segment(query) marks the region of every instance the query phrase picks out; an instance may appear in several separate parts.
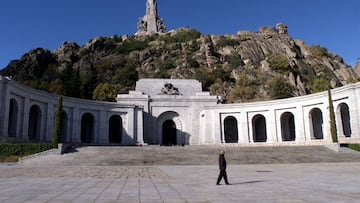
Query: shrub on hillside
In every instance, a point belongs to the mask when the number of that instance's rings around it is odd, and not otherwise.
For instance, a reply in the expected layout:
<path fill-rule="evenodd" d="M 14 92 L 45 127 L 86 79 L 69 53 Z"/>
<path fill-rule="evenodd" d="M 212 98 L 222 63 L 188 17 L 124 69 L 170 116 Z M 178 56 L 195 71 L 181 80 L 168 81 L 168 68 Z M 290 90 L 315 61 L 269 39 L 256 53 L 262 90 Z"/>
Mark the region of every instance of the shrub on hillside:
<path fill-rule="evenodd" d="M 324 76 L 320 76 L 316 78 L 312 81 L 311 86 L 311 93 L 315 93 L 324 91 L 328 90 L 330 86 L 330 83 L 329 79 L 328 79 Z"/>
<path fill-rule="evenodd" d="M 278 99 L 289 98 L 293 96 L 293 92 L 295 89 L 295 87 L 288 83 L 284 78 L 280 77 L 274 77 L 269 81 L 270 93 L 270 97 L 273 99 Z"/>
<path fill-rule="evenodd" d="M 172 35 L 166 34 L 168 35 L 163 35 L 159 37 L 159 40 L 164 41 L 167 43 L 182 43 L 187 42 L 198 39 L 201 35 L 201 33 L 196 30 L 192 29 L 186 29 L 182 30 L 176 31 L 176 34 Z"/>
<path fill-rule="evenodd" d="M 268 61 L 272 70 L 278 72 L 282 73 L 286 73 L 289 72 L 290 66 L 289 64 L 286 56 L 278 54 L 274 55 L 269 56 Z"/>
<path fill-rule="evenodd" d="M 118 47 L 117 49 L 118 53 L 123 53 L 121 54 L 129 53 L 133 51 L 140 50 L 142 50 L 148 47 L 148 45 L 149 41 L 146 39 L 139 39 L 133 38 L 122 42 Z"/>
<path fill-rule="evenodd" d="M 330 55 L 327 49 L 323 47 L 322 47 L 319 45 L 315 45 L 311 47 L 310 46 L 310 51 L 313 57 L 317 58 L 318 59 L 322 59 L 324 57 L 328 57 Z"/>

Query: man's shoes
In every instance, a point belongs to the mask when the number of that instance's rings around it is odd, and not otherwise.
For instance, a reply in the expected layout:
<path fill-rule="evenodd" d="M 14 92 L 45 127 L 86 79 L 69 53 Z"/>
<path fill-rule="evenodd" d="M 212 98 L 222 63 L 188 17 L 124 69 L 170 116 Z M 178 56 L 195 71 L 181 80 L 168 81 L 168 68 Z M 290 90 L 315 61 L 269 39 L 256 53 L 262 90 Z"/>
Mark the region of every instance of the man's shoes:
<path fill-rule="evenodd" d="M 232 185 L 230 183 L 226 183 L 226 185 Z"/>
<path fill-rule="evenodd" d="M 216 183 L 216 185 L 220 185 L 222 184 Z"/>

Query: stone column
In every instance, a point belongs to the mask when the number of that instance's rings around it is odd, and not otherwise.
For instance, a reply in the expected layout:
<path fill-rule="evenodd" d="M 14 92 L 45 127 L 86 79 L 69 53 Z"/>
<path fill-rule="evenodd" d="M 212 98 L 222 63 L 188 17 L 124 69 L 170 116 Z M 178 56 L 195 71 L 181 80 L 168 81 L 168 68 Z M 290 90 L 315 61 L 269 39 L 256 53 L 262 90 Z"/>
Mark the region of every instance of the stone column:
<path fill-rule="evenodd" d="M 137 144 L 142 145 L 144 144 L 143 131 L 143 110 L 137 107 L 134 108 L 136 109 L 134 113 L 135 113 L 135 124 L 134 126 L 135 130 L 134 130 L 137 136 L 136 137 Z"/>
<path fill-rule="evenodd" d="M 45 120 L 47 121 L 45 125 L 46 126 L 45 131 L 45 141 L 52 141 L 53 137 L 53 132 L 55 120 L 55 114 L 54 116 L 55 110 L 54 105 L 55 105 L 52 100 L 49 100 L 49 103 L 47 105 L 47 111 L 46 118 Z"/>
<path fill-rule="evenodd" d="M 277 133 L 282 131 L 281 130 L 280 128 L 278 132 L 277 125 L 277 123 L 281 121 L 276 117 L 275 109 L 274 111 L 273 107 L 270 107 L 269 111 L 270 112 L 265 115 L 265 119 L 267 131 L 267 143 L 275 143 L 279 142 L 279 133 Z M 280 134 L 280 140 L 281 138 L 281 133 Z"/>
<path fill-rule="evenodd" d="M 79 111 L 79 107 L 76 105 L 75 105 L 73 110 L 73 114 L 72 119 L 73 127 L 71 137 L 72 142 L 81 143 L 81 120 L 80 116 L 81 116 Z"/>
<path fill-rule="evenodd" d="M 109 144 L 109 141 L 108 136 L 109 132 L 108 125 L 107 125 L 109 121 L 107 120 L 106 113 L 104 110 L 101 110 L 100 113 L 100 117 L 99 124 L 100 122 L 99 131 L 99 144 Z"/>
<path fill-rule="evenodd" d="M 295 142 L 304 142 L 306 141 L 306 137 L 304 132 L 305 130 L 305 124 L 304 126 L 305 121 L 309 122 L 307 121 L 309 120 L 305 120 L 304 115 L 303 109 L 301 105 L 299 105 L 296 107 L 296 111 L 294 116 L 295 130 Z"/>
<path fill-rule="evenodd" d="M 127 122 L 125 128 L 126 126 L 126 133 L 123 140 L 123 144 L 126 145 L 134 144 L 136 141 L 136 136 L 134 131 L 135 125 L 135 109 L 133 108 L 129 108 L 127 115 Z"/>
<path fill-rule="evenodd" d="M 23 126 L 22 139 L 26 141 L 27 140 L 29 140 L 28 134 L 29 122 L 29 117 L 30 105 L 30 101 L 28 97 L 25 97 L 24 107 L 23 122 Z"/>
<path fill-rule="evenodd" d="M 247 115 L 246 111 L 242 110 L 240 114 L 240 125 L 238 126 L 240 130 L 239 133 L 239 143 L 242 144 L 246 144 L 250 143 L 249 136 L 249 127 Z"/>

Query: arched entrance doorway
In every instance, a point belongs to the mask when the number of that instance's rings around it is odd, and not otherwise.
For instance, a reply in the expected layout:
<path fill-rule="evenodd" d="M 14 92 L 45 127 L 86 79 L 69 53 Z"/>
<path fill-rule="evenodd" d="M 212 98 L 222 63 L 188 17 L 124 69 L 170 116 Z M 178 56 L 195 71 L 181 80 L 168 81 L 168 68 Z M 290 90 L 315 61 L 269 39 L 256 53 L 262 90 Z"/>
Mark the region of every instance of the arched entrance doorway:
<path fill-rule="evenodd" d="M 183 132 L 181 119 L 178 113 L 176 112 L 168 111 L 170 112 L 165 112 L 160 115 L 157 120 L 157 138 L 158 144 L 163 145 L 184 145 L 189 144 L 189 140 L 190 138 L 187 134 Z"/>
<path fill-rule="evenodd" d="M 267 140 L 267 139 L 266 120 L 264 116 L 259 114 L 259 115 L 254 116 L 252 120 L 253 130 L 253 138 L 254 142 L 266 142 Z"/>
<path fill-rule="evenodd" d="M 18 105 L 15 99 L 11 99 L 10 102 L 9 116 L 8 125 L 8 136 L 11 137 L 16 137 L 17 131 L 18 113 Z"/>
<path fill-rule="evenodd" d="M 172 120 L 167 120 L 163 123 L 162 132 L 162 145 L 168 146 L 177 145 L 177 131 L 175 122 Z"/>
<path fill-rule="evenodd" d="M 110 117 L 109 122 L 109 132 L 108 134 L 109 138 L 109 142 L 111 143 L 120 144 L 122 140 L 122 120 L 120 116 L 118 115 L 114 115 Z"/>
<path fill-rule="evenodd" d="M 341 122 L 342 126 L 343 135 L 346 137 L 351 137 L 352 132 L 351 128 L 350 119 L 349 107 L 348 106 L 346 103 L 341 103 L 339 106 Z"/>
<path fill-rule="evenodd" d="M 294 116 L 293 114 L 289 112 L 286 112 L 281 115 L 281 127 L 282 141 L 295 141 L 296 136 L 295 135 L 295 129 Z"/>
<path fill-rule="evenodd" d="M 225 118 L 224 123 L 224 127 L 225 143 L 238 143 L 238 130 L 237 119 L 233 116 L 229 116 Z"/>
<path fill-rule="evenodd" d="M 313 139 L 323 139 L 323 131 L 322 126 L 323 128 L 323 119 L 322 112 L 319 108 L 315 108 L 310 111 L 310 121 L 312 129 L 311 130 L 311 135 Z"/>
<path fill-rule="evenodd" d="M 29 119 L 28 124 L 29 122 L 28 129 L 28 134 L 29 140 L 36 141 L 34 140 L 38 141 L 40 140 L 41 126 L 41 110 L 39 106 L 35 105 L 33 105 L 30 109 Z"/>
<path fill-rule="evenodd" d="M 94 130 L 94 119 L 93 115 L 89 113 L 85 113 L 82 117 L 81 124 L 81 142 L 84 143 L 91 143 L 93 142 Z"/>

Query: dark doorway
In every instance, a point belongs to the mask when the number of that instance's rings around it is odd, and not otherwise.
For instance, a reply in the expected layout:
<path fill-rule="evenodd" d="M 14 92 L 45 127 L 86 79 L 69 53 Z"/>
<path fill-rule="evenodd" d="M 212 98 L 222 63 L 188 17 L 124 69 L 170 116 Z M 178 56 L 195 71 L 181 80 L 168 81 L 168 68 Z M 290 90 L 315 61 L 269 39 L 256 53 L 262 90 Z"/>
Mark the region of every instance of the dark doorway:
<path fill-rule="evenodd" d="M 319 108 L 315 108 L 310 111 L 310 116 L 312 127 L 312 137 L 315 139 L 323 139 L 323 128 L 322 130 L 323 124 L 323 119 L 322 112 Z"/>
<path fill-rule="evenodd" d="M 82 117 L 81 124 L 81 139 L 82 143 L 91 143 L 93 142 L 94 126 L 94 119 L 93 115 L 89 113 L 85 113 Z"/>
<path fill-rule="evenodd" d="M 122 140 L 122 120 L 120 116 L 116 115 L 112 116 L 111 115 L 109 122 L 109 142 L 111 143 L 120 144 Z"/>
<path fill-rule="evenodd" d="M 255 115 L 252 121 L 253 127 L 253 136 L 254 142 L 266 142 L 267 140 L 266 120 L 263 115 L 262 115 Z"/>
<path fill-rule="evenodd" d="M 177 143 L 177 138 L 176 140 L 177 135 L 177 131 L 175 122 L 172 120 L 168 120 L 163 123 L 162 134 L 162 144 L 166 146 L 170 146 L 178 144 Z"/>
<path fill-rule="evenodd" d="M 18 113 L 18 105 L 15 99 L 11 99 L 10 102 L 9 116 L 8 125 L 8 133 L 9 137 L 16 137 L 17 131 Z"/>
<path fill-rule="evenodd" d="M 41 110 L 39 106 L 35 105 L 33 105 L 30 109 L 29 119 L 28 134 L 29 140 L 35 141 L 34 140 L 38 141 L 40 140 L 41 124 Z"/>
<path fill-rule="evenodd" d="M 295 129 L 294 116 L 292 113 L 288 112 L 282 114 L 281 119 L 281 125 L 282 141 L 295 141 L 296 136 L 295 135 Z"/>
<path fill-rule="evenodd" d="M 237 120 L 236 118 L 232 116 L 229 116 L 225 118 L 224 123 L 224 129 L 225 139 L 225 143 L 238 143 L 238 129 Z"/>
<path fill-rule="evenodd" d="M 341 123 L 342 125 L 343 133 L 345 137 L 351 137 L 352 132 L 350 123 L 350 119 L 349 108 L 347 104 L 343 103 L 341 104 L 340 105 Z"/>

